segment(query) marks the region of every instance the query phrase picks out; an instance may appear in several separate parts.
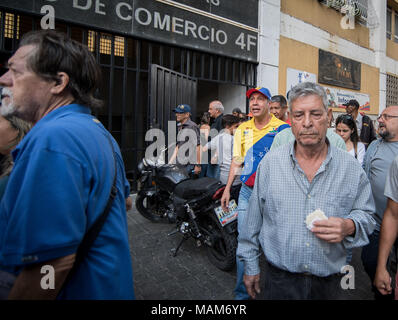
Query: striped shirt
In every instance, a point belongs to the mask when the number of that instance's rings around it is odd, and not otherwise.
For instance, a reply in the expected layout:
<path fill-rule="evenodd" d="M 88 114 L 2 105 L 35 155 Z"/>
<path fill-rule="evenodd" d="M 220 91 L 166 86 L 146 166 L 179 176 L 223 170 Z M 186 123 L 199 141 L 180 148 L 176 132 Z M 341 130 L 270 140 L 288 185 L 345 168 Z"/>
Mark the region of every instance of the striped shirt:
<path fill-rule="evenodd" d="M 368 235 L 373 231 L 375 224 L 373 217 L 375 210 L 370 184 L 358 161 L 346 152 L 329 145 L 327 156 L 310 184 L 295 156 L 294 141 L 268 153 L 258 166 L 257 175 L 246 218 L 239 239 L 237 255 L 240 259 L 245 261 L 245 275 L 255 275 L 260 273 L 259 265 L 260 245 L 263 249 L 267 260 L 276 267 L 290 272 L 301 273 L 309 273 L 322 277 L 340 272 L 346 261 L 346 249 L 363 246 L 368 243 Z M 348 236 L 340 243 L 329 243 L 316 237 L 306 226 L 305 222 L 306 216 L 317 209 L 321 209 L 327 217 L 337 217 L 353 219 L 356 229 L 354 237 Z"/>

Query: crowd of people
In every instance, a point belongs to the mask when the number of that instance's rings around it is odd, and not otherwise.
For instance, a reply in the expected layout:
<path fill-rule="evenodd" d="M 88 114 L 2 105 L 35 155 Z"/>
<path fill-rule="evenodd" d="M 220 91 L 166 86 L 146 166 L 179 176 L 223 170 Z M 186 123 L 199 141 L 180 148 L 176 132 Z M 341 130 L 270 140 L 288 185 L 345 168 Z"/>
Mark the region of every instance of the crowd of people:
<path fill-rule="evenodd" d="M 233 115 L 223 114 L 224 108 L 219 100 L 210 102 L 206 125 L 201 124 L 202 144 L 198 143 L 202 157 L 202 176 L 217 178 L 226 185 L 221 201 L 224 210 L 228 210 L 228 205 L 231 197 L 238 202 L 238 222 L 237 281 L 235 289 L 235 298 L 241 300 L 253 298 L 260 289 L 258 260 L 262 249 L 267 261 L 266 278 L 263 285 L 264 297 L 271 299 L 333 299 L 341 296 L 341 269 L 352 261 L 352 248 L 362 247 L 361 259 L 365 270 L 373 284 L 375 299 L 394 299 L 394 278 L 396 273 L 397 225 L 397 212 L 392 195 L 398 180 L 393 175 L 394 158 L 398 157 L 398 106 L 388 106 L 379 116 L 377 134 L 371 118 L 360 112 L 358 100 L 351 100 L 344 104 L 347 113 L 340 114 L 333 122 L 333 111 L 328 106 L 325 90 L 317 84 L 308 82 L 298 85 L 290 91 L 288 101 L 281 95 L 272 96 L 267 88 L 261 87 L 248 90 L 246 94 L 249 101 L 250 117 L 242 121 Z M 304 222 L 307 216 L 317 210 L 321 210 L 327 219 L 315 221 L 309 231 Z M 390 221 L 382 226 L 384 211 Z M 216 135 L 209 133 L 214 127 Z M 208 171 L 209 165 L 217 168 Z"/>
<path fill-rule="evenodd" d="M 388 106 L 378 117 L 377 134 L 371 119 L 360 112 L 358 102 L 352 99 L 346 103 L 346 114 L 339 115 L 333 126 L 333 111 L 328 106 L 325 90 L 317 83 L 305 82 L 292 87 L 287 98 L 281 95 L 272 96 L 265 86 L 246 91 L 250 112 L 247 116 L 238 108 L 226 115 L 222 101 L 213 100 L 197 124 L 191 120 L 191 107 L 184 103 L 174 109 L 178 125 L 177 143 L 169 162 L 184 166 L 191 174 L 216 178 L 226 185 L 221 200 L 222 208 L 227 211 L 231 198 L 238 202 L 238 231 L 236 300 L 255 298 L 262 291 L 265 299 L 338 299 L 341 294 L 341 269 L 351 261 L 353 248 L 362 247 L 361 261 L 372 282 L 376 299 L 394 299 L 398 221 L 398 106 Z M 55 31 L 43 30 L 24 34 L 18 49 L 8 62 L 8 71 L 0 77 L 1 94 L 0 141 L 0 299 L 134 299 L 133 278 L 126 217 L 130 192 L 119 147 L 111 135 L 90 112 L 101 105 L 94 95 L 99 86 L 100 70 L 93 56 L 86 47 Z M 56 282 L 43 284 L 43 267 L 52 267 Z M 266 262 L 266 277 L 260 285 L 259 257 L 264 254 Z"/>

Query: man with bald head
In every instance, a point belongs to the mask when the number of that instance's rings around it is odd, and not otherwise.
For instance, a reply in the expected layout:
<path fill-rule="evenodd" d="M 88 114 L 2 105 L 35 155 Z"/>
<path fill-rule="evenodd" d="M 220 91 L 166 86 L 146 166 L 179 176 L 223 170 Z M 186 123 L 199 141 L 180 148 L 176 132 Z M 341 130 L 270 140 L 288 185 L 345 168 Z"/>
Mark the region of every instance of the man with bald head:
<path fill-rule="evenodd" d="M 221 101 L 217 100 L 213 100 L 215 101 L 210 102 L 208 111 L 210 114 L 211 118 L 213 118 L 213 124 L 211 125 L 211 129 L 215 129 L 219 132 L 223 129 L 222 124 L 222 118 L 224 110 L 224 107 Z"/>
<path fill-rule="evenodd" d="M 375 219 L 376 221 L 376 227 L 373 234 L 369 237 L 370 243 L 363 248 L 361 257 L 365 270 L 373 283 L 376 271 L 379 241 L 381 224 L 387 204 L 387 197 L 383 195 L 387 176 L 391 164 L 396 156 L 398 156 L 398 106 L 389 106 L 382 112 L 378 118 L 379 126 L 379 134 L 380 138 L 372 142 L 369 146 L 364 159 L 363 165 L 366 173 L 371 184 L 373 196 L 375 201 L 376 209 Z M 374 289 L 376 299 L 382 298 L 393 299 L 393 293 L 383 297 L 378 291 Z"/>
<path fill-rule="evenodd" d="M 211 137 L 215 137 L 217 135 L 223 130 L 222 120 L 224 109 L 222 102 L 218 100 L 214 100 L 209 103 L 209 107 L 208 112 L 210 113 L 210 117 L 214 120 L 211 126 L 211 133 L 210 139 L 211 141 Z M 219 179 L 220 175 L 220 168 L 218 164 L 213 164 L 209 163 L 207 167 L 207 169 L 206 176 L 209 177 Z"/>

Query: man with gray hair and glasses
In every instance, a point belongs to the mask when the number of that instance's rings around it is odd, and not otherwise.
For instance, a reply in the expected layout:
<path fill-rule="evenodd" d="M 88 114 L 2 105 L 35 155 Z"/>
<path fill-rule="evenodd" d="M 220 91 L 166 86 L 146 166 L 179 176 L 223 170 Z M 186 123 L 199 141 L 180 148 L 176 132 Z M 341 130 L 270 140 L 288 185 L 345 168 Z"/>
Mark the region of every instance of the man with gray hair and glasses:
<path fill-rule="evenodd" d="M 245 262 L 244 282 L 250 296 L 254 298 L 260 291 L 260 271 L 259 266 L 260 246 L 264 251 L 266 262 L 266 277 L 263 288 L 264 299 L 338 299 L 341 293 L 341 280 L 343 276 L 340 272 L 346 263 L 347 249 L 367 245 L 368 235 L 373 231 L 375 223 L 372 217 L 375 209 L 369 182 L 364 172 L 356 160 L 346 152 L 331 145 L 326 136 L 328 124 L 326 96 L 324 89 L 316 83 L 304 82 L 294 87 L 289 94 L 290 117 L 295 141 L 269 152 L 259 164 L 256 178 L 248 210 L 251 214 L 246 216 L 238 242 L 237 256 Z"/>
<path fill-rule="evenodd" d="M 379 134 L 380 138 L 372 142 L 367 149 L 363 163 L 364 170 L 367 175 L 371 185 L 376 208 L 375 220 L 376 224 L 375 230 L 369 238 L 369 244 L 362 249 L 361 257 L 364 268 L 370 279 L 373 283 L 377 265 L 377 260 L 379 249 L 379 244 L 381 225 L 384 213 L 386 209 L 388 200 L 384 193 L 387 176 L 391 165 L 395 157 L 398 156 L 398 106 L 390 106 L 383 110 L 378 118 L 379 126 Z M 394 299 L 394 292 L 383 297 L 374 286 L 373 289 L 376 299 Z M 389 270 L 394 274 L 394 270 Z M 398 246 L 398 240 L 395 245 Z"/>

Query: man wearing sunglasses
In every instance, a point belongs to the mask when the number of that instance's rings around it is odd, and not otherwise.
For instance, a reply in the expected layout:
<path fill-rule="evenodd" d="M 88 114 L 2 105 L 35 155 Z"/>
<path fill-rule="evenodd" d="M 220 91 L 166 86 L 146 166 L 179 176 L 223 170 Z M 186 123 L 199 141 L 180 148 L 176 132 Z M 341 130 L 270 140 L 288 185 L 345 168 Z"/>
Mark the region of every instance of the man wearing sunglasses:
<path fill-rule="evenodd" d="M 359 104 L 357 100 L 353 99 L 342 105 L 346 106 L 346 112 L 351 115 L 356 122 L 359 137 L 361 142 L 364 143 L 366 148 L 372 141 L 376 139 L 375 131 L 372 120 L 366 115 L 359 113 Z"/>
<path fill-rule="evenodd" d="M 371 184 L 372 191 L 376 207 L 376 213 L 374 217 L 376 221 L 376 226 L 373 234 L 369 236 L 369 244 L 363 248 L 361 257 L 365 269 L 373 284 L 377 265 L 377 259 L 379 248 L 380 229 L 383 216 L 387 206 L 387 198 L 384 193 L 387 175 L 392 162 L 398 154 L 398 106 L 389 106 L 382 112 L 378 118 L 379 126 L 379 134 L 380 138 L 372 142 L 369 146 L 365 155 L 363 166 L 366 173 Z M 383 296 L 373 287 L 376 299 L 394 299 L 393 292 L 389 295 Z"/>

